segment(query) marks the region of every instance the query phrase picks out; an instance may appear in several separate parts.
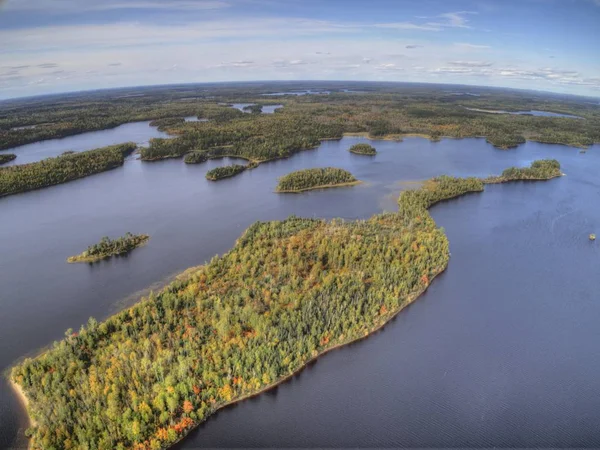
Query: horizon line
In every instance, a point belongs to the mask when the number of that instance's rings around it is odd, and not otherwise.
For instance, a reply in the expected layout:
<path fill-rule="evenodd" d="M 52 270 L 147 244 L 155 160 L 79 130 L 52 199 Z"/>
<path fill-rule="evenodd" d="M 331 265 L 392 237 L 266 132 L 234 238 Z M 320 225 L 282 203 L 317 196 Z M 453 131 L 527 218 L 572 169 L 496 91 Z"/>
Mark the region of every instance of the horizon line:
<path fill-rule="evenodd" d="M 7 102 L 32 99 L 55 96 L 64 96 L 78 94 L 126 89 L 159 88 L 179 86 L 211 85 L 218 84 L 230 84 L 277 83 L 352 83 L 375 84 L 401 84 L 418 85 L 441 86 L 456 86 L 495 90 L 503 90 L 544 94 L 549 94 L 568 97 L 574 97 L 584 99 L 589 99 L 600 100 L 600 96 L 586 95 L 544 90 L 498 86 L 468 84 L 456 83 L 442 83 L 407 81 L 363 80 L 321 80 L 317 79 L 305 80 L 297 79 L 299 80 L 270 80 L 220 81 L 186 82 L 178 83 L 156 84 L 127 85 L 92 89 L 75 90 L 26 96 L 21 96 L 0 98 L 0 104 Z"/>

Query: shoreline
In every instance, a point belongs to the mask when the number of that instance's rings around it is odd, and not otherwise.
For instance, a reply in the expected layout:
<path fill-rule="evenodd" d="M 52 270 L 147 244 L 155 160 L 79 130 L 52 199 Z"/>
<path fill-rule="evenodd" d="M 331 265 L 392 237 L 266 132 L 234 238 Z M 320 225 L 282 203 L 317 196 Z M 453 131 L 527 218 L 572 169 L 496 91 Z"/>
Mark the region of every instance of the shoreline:
<path fill-rule="evenodd" d="M 502 179 L 501 177 L 493 178 L 495 177 L 482 178 L 482 182 L 485 184 L 501 184 L 513 182 L 518 182 L 520 181 L 525 182 L 532 181 L 530 182 L 543 181 L 547 181 L 564 176 L 566 176 L 566 174 L 562 172 L 558 173 L 560 174 L 556 174 L 549 177 L 524 178 L 514 179 Z"/>
<path fill-rule="evenodd" d="M 358 329 L 355 335 L 328 347 L 301 362 L 297 368 L 270 384 L 256 391 L 247 393 L 233 400 L 216 405 L 212 408 L 207 416 L 200 420 L 195 420 L 188 429 L 182 430 L 181 435 L 174 442 L 160 448 L 170 448 L 185 439 L 188 435 L 220 410 L 243 401 L 257 396 L 272 389 L 289 380 L 319 358 L 332 351 L 367 338 L 383 328 L 402 311 L 417 300 L 431 285 L 434 279 L 446 270 L 449 264 L 451 255 L 448 250 L 446 259 L 437 267 L 432 268 L 430 280 L 424 285 L 419 285 L 414 291 L 407 294 L 404 299 L 398 298 L 399 302 L 398 307 L 384 316 L 380 316 L 370 324 L 365 324 L 363 331 Z M 35 422 L 29 415 L 28 406 L 29 402 L 22 388 L 10 377 L 10 381 L 19 397 L 23 402 L 28 419 L 33 427 Z M 467 191 L 432 203 L 424 207 L 425 214 L 430 214 L 429 209 L 441 201 L 450 200 L 475 191 Z M 184 270 L 178 277 L 185 277 L 194 267 Z M 544 181 L 564 175 L 561 173 L 552 177 L 539 179 Z M 30 439 L 29 448 L 33 447 L 33 439 Z M 442 232 L 447 242 L 447 236 Z M 505 180 L 509 181 L 521 181 L 519 180 Z M 352 184 L 360 183 L 359 181 Z"/>
<path fill-rule="evenodd" d="M 129 251 L 122 253 L 118 253 L 108 254 L 100 256 L 94 257 L 82 257 L 81 255 L 77 255 L 71 256 L 67 258 L 67 263 L 71 264 L 76 263 L 92 263 L 97 262 L 117 256 L 126 256 L 134 250 L 147 244 L 151 236 L 146 235 L 141 242 Z"/>
<path fill-rule="evenodd" d="M 280 190 L 276 189 L 274 193 L 300 193 L 312 190 L 340 187 L 352 186 L 364 183 L 360 180 L 356 180 L 358 181 L 335 184 L 321 185 L 302 189 L 296 190 Z"/>
<path fill-rule="evenodd" d="M 464 136 L 458 137 L 454 136 L 442 135 L 436 137 L 423 133 L 415 133 L 393 134 L 385 135 L 381 137 L 376 137 L 370 136 L 368 132 L 348 132 L 343 133 L 343 137 L 363 137 L 375 141 L 391 141 L 402 142 L 404 137 L 417 137 L 429 140 L 433 142 L 438 142 L 443 139 L 453 139 L 457 140 L 466 139 L 485 139 L 493 147 L 502 150 L 509 150 L 520 146 L 528 142 L 533 142 L 550 145 L 558 145 L 580 149 L 588 150 L 592 145 L 598 145 L 597 141 L 590 145 L 576 144 L 570 144 L 558 142 L 541 141 L 535 137 L 537 136 L 525 137 L 525 142 L 507 145 L 494 145 L 492 142 L 488 141 L 488 136 L 482 135 Z"/>
<path fill-rule="evenodd" d="M 365 340 L 383 328 L 393 320 L 402 311 L 413 303 L 424 294 L 432 283 L 434 279 L 446 270 L 448 266 L 448 261 L 445 266 L 436 270 L 428 284 L 421 289 L 408 295 L 405 302 L 392 312 L 380 323 L 374 325 L 365 335 L 351 338 L 325 349 L 321 352 L 307 360 L 297 369 L 280 379 L 266 386 L 255 392 L 246 394 L 239 398 L 222 404 L 218 406 L 203 420 L 194 423 L 192 427 L 185 431 L 182 436 L 167 447 L 162 447 L 166 449 L 171 448 L 185 439 L 191 433 L 221 410 L 258 396 L 288 381 L 301 372 L 310 364 L 329 353 L 351 344 Z"/>
<path fill-rule="evenodd" d="M 28 427 L 35 427 L 37 424 L 35 420 L 31 416 L 29 412 L 29 400 L 22 388 L 19 384 L 14 381 L 11 376 L 7 376 L 9 385 L 16 396 L 19 403 L 23 409 L 25 413 L 26 418 Z M 33 439 L 26 436 L 24 436 L 28 443 L 26 448 L 29 450 L 33 449 Z M 18 440 L 18 434 L 17 437 Z"/>
<path fill-rule="evenodd" d="M 310 364 L 316 361 L 328 353 L 346 346 L 350 344 L 359 342 L 366 339 L 383 328 L 394 319 L 397 315 L 423 295 L 431 285 L 434 279 L 446 270 L 448 266 L 450 255 L 448 255 L 448 262 L 442 267 L 435 270 L 428 284 L 413 293 L 408 294 L 405 301 L 395 310 L 387 315 L 380 323 L 373 324 L 364 335 L 350 338 L 325 349 L 321 352 L 307 360 L 295 370 L 276 381 L 264 387 L 257 391 L 246 394 L 238 398 L 222 404 L 216 407 L 211 412 L 204 420 L 195 422 L 192 427 L 184 431 L 182 435 L 175 441 L 163 449 L 171 448 L 183 440 L 193 431 L 212 417 L 219 411 L 233 405 L 258 396 L 288 381 L 301 372 Z M 23 408 L 28 422 L 29 427 L 36 427 L 36 422 L 31 416 L 29 412 L 29 400 L 22 387 L 9 375 L 8 380 L 11 387 L 17 397 L 19 402 Z M 175 279 L 186 276 L 200 265 L 191 267 L 176 275 Z M 28 450 L 33 449 L 33 438 L 25 437 L 28 441 Z M 36 358 L 44 354 L 48 350 L 44 350 L 36 356 Z"/>

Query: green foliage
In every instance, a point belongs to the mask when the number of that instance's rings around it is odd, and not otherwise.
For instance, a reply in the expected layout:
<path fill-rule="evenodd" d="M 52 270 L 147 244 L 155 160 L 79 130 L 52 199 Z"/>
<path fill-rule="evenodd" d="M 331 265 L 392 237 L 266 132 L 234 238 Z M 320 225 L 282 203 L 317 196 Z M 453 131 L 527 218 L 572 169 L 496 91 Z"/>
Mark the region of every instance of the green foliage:
<path fill-rule="evenodd" d="M 297 192 L 320 187 L 328 187 L 338 185 L 342 185 L 357 182 L 356 178 L 349 172 L 342 169 L 330 167 L 324 168 L 315 168 L 296 171 L 279 178 L 279 182 L 276 191 L 279 192 Z"/>
<path fill-rule="evenodd" d="M 487 90 L 481 97 L 450 95 L 441 86 L 419 87 L 397 84 L 369 85 L 368 92 L 361 93 L 306 96 L 281 98 L 286 107 L 274 115 L 246 114 L 227 105 L 238 102 L 264 104 L 265 97 L 259 95 L 270 89 L 264 86 L 238 86 L 230 85 L 212 86 L 209 92 L 199 86 L 136 88 L 124 95 L 117 91 L 82 93 L 62 98 L 26 99 L 4 102 L 0 117 L 0 149 L 8 149 L 15 146 L 47 139 L 63 137 L 83 132 L 111 128 L 131 121 L 166 119 L 156 124 L 168 124 L 167 129 L 178 136 L 187 136 L 194 142 L 184 151 L 152 156 L 182 156 L 189 151 L 221 145 L 234 145 L 239 156 L 246 152 L 249 159 L 264 160 L 288 156 L 296 151 L 318 145 L 319 139 L 341 137 L 342 132 L 369 132 L 372 136 L 383 137 L 387 135 L 416 134 L 440 137 L 485 137 L 495 146 L 509 148 L 522 143 L 526 139 L 584 147 L 600 142 L 600 112 L 597 107 L 586 103 L 584 99 L 551 97 L 544 94 L 524 94 L 520 92 Z M 579 119 L 500 114 L 472 111 L 465 108 L 514 111 L 533 109 L 559 112 L 584 117 Z M 196 116 L 211 120 L 207 124 L 181 122 L 184 116 Z M 245 138 L 253 138 L 252 149 L 244 149 Z"/>
<path fill-rule="evenodd" d="M 213 181 L 234 176 L 244 171 L 247 167 L 243 165 L 233 164 L 234 165 L 221 166 L 208 171 L 206 174 L 206 179 Z"/>
<path fill-rule="evenodd" d="M 368 144 L 364 143 L 358 143 L 360 144 L 355 144 L 349 148 L 349 151 L 356 154 L 367 155 L 374 155 L 377 153 L 376 149 L 372 146 Z"/>
<path fill-rule="evenodd" d="M 127 232 L 125 235 L 114 240 L 104 236 L 99 243 L 90 246 L 83 252 L 79 255 L 73 256 L 68 258 L 68 262 L 89 262 L 103 259 L 111 256 L 120 255 L 124 255 L 130 252 L 134 249 L 144 244 L 149 240 L 149 236 L 144 234 L 136 235 Z"/>
<path fill-rule="evenodd" d="M 93 318 L 77 333 L 72 333 L 38 358 L 26 360 L 12 371 L 12 378 L 22 386 L 30 401 L 30 414 L 36 419 L 33 447 L 105 449 L 124 448 L 164 448 L 186 433 L 195 424 L 204 420 L 222 405 L 263 389 L 304 366 L 310 360 L 329 348 L 366 336 L 422 292 L 432 278 L 446 267 L 449 255 L 447 239 L 431 220 L 411 220 L 409 224 L 400 214 L 382 214 L 365 221 L 351 222 L 292 218 L 279 222 L 256 223 L 246 231 L 231 251 L 168 286 L 162 292 L 98 324 Z"/>
<path fill-rule="evenodd" d="M 154 138 L 150 140 L 148 147 L 142 147 L 140 150 L 140 159 L 144 161 L 152 161 L 170 158 L 178 158 L 191 151 L 194 147 L 193 143 L 181 137 L 171 138 L 173 139 L 158 138 Z"/>
<path fill-rule="evenodd" d="M 525 143 L 526 141 L 524 137 L 520 135 L 506 134 L 496 133 L 488 135 L 486 139 L 487 142 L 498 148 L 505 149 L 514 148 L 521 144 Z"/>
<path fill-rule="evenodd" d="M 243 110 L 254 114 L 258 114 L 262 113 L 263 105 L 259 104 L 253 104 L 244 107 Z"/>
<path fill-rule="evenodd" d="M 32 430 L 34 448 L 87 448 L 91 450 L 122 448 L 163 448 L 169 446 L 222 406 L 269 387 L 298 370 L 326 350 L 369 335 L 417 297 L 448 264 L 449 246 L 442 229 L 438 229 L 427 209 L 437 202 L 484 189 L 481 179 L 442 176 L 427 181 L 420 189 L 401 192 L 398 213 L 379 214 L 366 221 L 325 220 L 293 218 L 278 222 L 258 222 L 247 229 L 230 252 L 182 276 L 159 293 L 101 323 L 93 319 L 77 333 L 67 330 L 66 338 L 35 359 L 27 359 L 12 369 L 11 378 L 23 388 L 30 402 L 29 410 L 37 425 Z M 555 160 L 535 163 L 535 169 L 558 168 Z"/>
<path fill-rule="evenodd" d="M 443 175 L 426 181 L 420 189 L 413 190 L 409 190 L 402 192 L 399 198 L 399 204 L 400 212 L 408 216 L 414 216 L 421 215 L 425 211 L 436 203 L 470 193 L 475 192 L 480 192 L 484 190 L 484 183 L 480 179 L 472 177 L 466 178 L 458 178 Z"/>
<path fill-rule="evenodd" d="M 0 165 L 5 164 L 15 159 L 16 159 L 17 156 L 14 154 L 0 154 Z"/>
<path fill-rule="evenodd" d="M 500 176 L 492 176 L 485 179 L 484 182 L 489 184 L 523 180 L 546 180 L 557 177 L 562 175 L 560 168 L 560 163 L 554 159 L 548 159 L 546 160 L 537 160 L 533 162 L 529 168 L 521 168 L 513 167 L 505 169 Z"/>
<path fill-rule="evenodd" d="M 158 130 L 165 131 L 171 127 L 177 126 L 185 123 L 185 119 L 182 117 L 172 117 L 168 118 L 157 119 L 150 122 L 150 126 L 158 127 Z"/>
<path fill-rule="evenodd" d="M 185 155 L 184 160 L 185 164 L 198 164 L 207 161 L 208 157 L 207 152 L 201 151 L 195 151 L 189 153 Z"/>
<path fill-rule="evenodd" d="M 126 143 L 78 153 L 62 155 L 54 158 L 50 158 L 34 163 L 0 168 L 0 197 L 63 183 L 112 169 L 122 165 L 125 157 L 137 148 L 136 143 Z"/>

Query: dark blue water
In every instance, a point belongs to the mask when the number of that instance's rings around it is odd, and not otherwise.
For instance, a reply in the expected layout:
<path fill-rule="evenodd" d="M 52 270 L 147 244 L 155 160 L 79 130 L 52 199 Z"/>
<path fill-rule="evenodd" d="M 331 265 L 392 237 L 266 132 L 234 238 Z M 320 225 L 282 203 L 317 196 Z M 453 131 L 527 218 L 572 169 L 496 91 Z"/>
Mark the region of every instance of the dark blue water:
<path fill-rule="evenodd" d="M 328 355 L 277 390 L 218 413 L 183 442 L 182 447 L 246 446 L 269 447 L 408 446 L 412 447 L 487 446 L 600 446 L 597 424 L 600 418 L 600 353 L 595 350 L 599 337 L 600 248 L 588 240 L 589 233 L 600 234 L 599 184 L 600 146 L 582 154 L 570 147 L 528 143 L 510 151 L 496 150 L 482 139 L 444 140 L 437 143 L 410 137 L 401 142 L 372 141 L 379 152 L 374 158 L 351 154 L 346 149 L 363 138 L 344 138 L 282 160 L 264 164 L 233 178 L 210 183 L 203 177 L 208 169 L 231 161 L 214 161 L 190 166 L 177 159 L 153 163 L 129 160 L 120 168 L 63 185 L 0 199 L 0 369 L 6 370 L 18 359 L 60 338 L 68 327 L 76 329 L 91 316 L 102 319 L 122 308 L 152 284 L 228 250 L 246 227 L 256 220 L 282 219 L 288 216 L 363 218 L 384 210 L 395 210 L 398 193 L 412 181 L 442 174 L 486 176 L 545 156 L 559 159 L 567 176 L 547 182 L 487 186 L 486 191 L 433 207 L 432 214 L 450 237 L 452 256 L 448 271 L 436 280 L 429 291 L 381 332 L 367 340 Z M 334 165 L 351 171 L 364 184 L 295 195 L 274 194 L 277 178 L 293 170 Z M 150 243 L 127 256 L 92 265 L 69 265 L 64 260 L 105 235 L 118 237 L 127 231 L 151 234 Z M 26 417 L 3 380 L 0 386 L 0 446 L 20 445 Z"/>

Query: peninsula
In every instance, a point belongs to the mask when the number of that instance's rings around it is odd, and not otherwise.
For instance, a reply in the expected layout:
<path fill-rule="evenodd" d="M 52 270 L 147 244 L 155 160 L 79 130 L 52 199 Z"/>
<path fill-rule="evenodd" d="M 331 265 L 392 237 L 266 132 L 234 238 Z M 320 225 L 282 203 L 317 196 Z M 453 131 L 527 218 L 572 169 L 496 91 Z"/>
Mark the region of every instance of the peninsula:
<path fill-rule="evenodd" d="M 17 156 L 14 154 L 0 154 L 0 165 L 5 164 L 15 159 L 16 159 Z"/>

